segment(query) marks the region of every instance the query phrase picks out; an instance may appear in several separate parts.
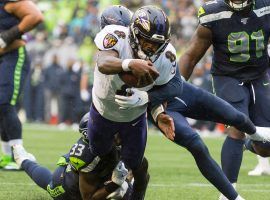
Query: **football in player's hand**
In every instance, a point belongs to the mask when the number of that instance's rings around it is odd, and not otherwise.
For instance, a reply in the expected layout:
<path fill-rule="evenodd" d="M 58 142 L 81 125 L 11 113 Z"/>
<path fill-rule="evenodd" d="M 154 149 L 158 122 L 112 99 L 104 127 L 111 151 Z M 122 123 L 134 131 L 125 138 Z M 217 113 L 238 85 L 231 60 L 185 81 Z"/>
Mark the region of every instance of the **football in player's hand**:
<path fill-rule="evenodd" d="M 130 72 L 123 72 L 119 73 L 119 76 L 122 81 L 127 85 L 131 87 L 137 87 L 138 82 L 138 78 L 133 74 L 131 73 L 133 72 L 128 71 Z"/>
<path fill-rule="evenodd" d="M 150 84 L 146 82 L 142 83 L 139 83 L 139 79 L 130 71 L 128 72 L 123 72 L 119 73 L 119 76 L 122 81 L 127 85 L 131 87 L 140 88 L 145 87 L 149 85 Z M 157 80 L 155 79 L 159 76 L 154 76 L 154 75 L 152 76 L 153 80 Z"/>

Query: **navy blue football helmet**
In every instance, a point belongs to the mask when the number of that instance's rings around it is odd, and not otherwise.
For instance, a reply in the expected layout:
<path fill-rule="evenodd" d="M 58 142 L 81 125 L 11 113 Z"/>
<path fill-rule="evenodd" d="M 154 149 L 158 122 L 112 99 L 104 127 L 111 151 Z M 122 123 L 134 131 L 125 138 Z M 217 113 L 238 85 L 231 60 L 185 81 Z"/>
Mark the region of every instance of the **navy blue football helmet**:
<path fill-rule="evenodd" d="M 89 114 L 90 116 L 89 112 L 85 114 L 81 119 L 79 125 L 79 131 L 81 134 L 83 138 L 84 139 L 88 140 L 88 137 L 87 132 L 88 128 Z"/>
<path fill-rule="evenodd" d="M 103 11 L 101 15 L 100 23 L 100 27 L 102 30 L 105 26 L 110 25 L 118 25 L 125 26 L 125 27 L 129 26 L 132 15 L 132 13 L 130 10 L 123 6 L 119 5 L 113 5 L 115 6 L 110 6 Z"/>
<path fill-rule="evenodd" d="M 167 16 L 162 9 L 154 6 L 145 6 L 140 8 L 136 11 L 132 17 L 130 24 L 130 44 L 133 51 L 135 55 L 141 59 L 149 59 L 153 62 L 158 59 L 159 55 L 165 50 L 170 40 L 170 26 L 169 21 Z M 140 39 L 144 39 L 150 43 L 158 46 L 157 52 L 151 52 L 143 51 L 140 45 Z"/>

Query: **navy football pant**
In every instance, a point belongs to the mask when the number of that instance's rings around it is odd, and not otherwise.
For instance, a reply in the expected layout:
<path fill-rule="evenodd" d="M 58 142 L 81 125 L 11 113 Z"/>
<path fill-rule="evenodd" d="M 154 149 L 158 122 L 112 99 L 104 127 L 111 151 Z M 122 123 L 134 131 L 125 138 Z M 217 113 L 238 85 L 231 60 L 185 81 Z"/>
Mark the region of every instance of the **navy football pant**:
<path fill-rule="evenodd" d="M 183 91 L 181 95 L 177 97 L 173 100 L 168 102 L 167 110 L 174 111 L 181 113 L 183 116 L 199 120 L 211 121 L 221 123 L 228 125 L 237 127 L 240 130 L 249 134 L 255 133 L 256 129 L 254 125 L 248 117 L 244 114 L 236 109 L 231 105 L 225 101 L 218 97 L 217 97 L 210 93 L 187 82 L 183 82 Z"/>
<path fill-rule="evenodd" d="M 24 47 L 20 47 L 19 49 L 12 51 L 1 56 L 0 67 L 0 72 L 1 76 L 0 81 L 0 117 L 1 135 L 1 139 L 6 142 L 13 139 L 21 139 L 22 135 L 21 124 L 19 120 L 14 106 L 15 106 L 18 100 L 20 94 L 22 90 L 25 79 L 28 72 L 29 72 L 30 66 L 29 60 Z"/>
<path fill-rule="evenodd" d="M 270 127 L 270 113 L 268 108 L 270 108 L 270 79 L 268 74 L 264 74 L 261 78 L 248 82 L 243 82 L 234 78 L 226 76 L 213 76 L 214 89 L 217 95 L 228 102 L 238 110 L 244 113 L 249 116 L 252 122 L 257 126 Z M 244 142 L 243 140 L 235 139 L 227 137 L 223 145 L 221 157 L 222 157 L 222 166 L 223 170 L 229 179 L 232 183 L 237 182 L 239 172 L 242 160 L 243 152 L 242 150 Z M 268 148 L 269 145 L 261 144 L 262 147 Z M 238 130 L 243 131 L 236 126 L 235 126 Z M 259 142 L 255 142 L 258 144 Z"/>
<path fill-rule="evenodd" d="M 90 111 L 90 116 L 88 124 L 88 132 L 89 144 L 91 152 L 95 155 L 104 155 L 110 152 L 114 141 L 114 136 L 118 132 L 121 140 L 121 158 L 128 167 L 134 170 L 138 169 L 141 165 L 144 154 L 147 138 L 147 122 L 145 113 L 140 116 L 136 119 L 130 122 L 114 122 L 107 119 L 101 116 L 96 109 L 92 104 Z"/>
<path fill-rule="evenodd" d="M 53 199 L 58 200 L 67 200 L 69 199 L 66 193 L 59 193 L 59 189 L 58 184 L 61 188 L 61 185 L 58 183 L 60 182 L 60 178 L 65 170 L 67 168 L 64 166 L 60 166 L 55 170 L 53 174 L 46 168 L 41 166 L 35 162 L 28 160 L 26 160 L 22 162 L 22 167 L 23 169 L 34 182 L 40 187 L 45 190 L 50 194 Z M 53 191 L 55 190 L 56 192 Z"/>
<path fill-rule="evenodd" d="M 193 156 L 199 169 L 205 178 L 210 182 L 222 193 L 230 200 L 234 200 L 238 195 L 237 193 L 221 169 L 211 156 L 209 153 L 208 149 L 197 133 L 191 128 L 187 121 L 185 117 L 178 112 L 172 111 L 167 111 L 167 114 L 173 118 L 175 126 L 175 135 L 174 142 L 179 145 L 185 147 Z"/>

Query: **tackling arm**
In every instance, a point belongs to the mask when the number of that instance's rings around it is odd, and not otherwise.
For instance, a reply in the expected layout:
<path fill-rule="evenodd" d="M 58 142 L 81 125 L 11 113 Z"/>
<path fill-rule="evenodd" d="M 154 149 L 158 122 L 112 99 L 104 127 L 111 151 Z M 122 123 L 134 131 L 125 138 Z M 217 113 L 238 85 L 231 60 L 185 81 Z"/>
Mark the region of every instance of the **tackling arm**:
<path fill-rule="evenodd" d="M 187 80 L 189 79 L 192 73 L 195 66 L 203 56 L 211 45 L 212 43 L 212 34 L 211 30 L 201 25 L 199 25 L 189 44 L 189 48 L 187 50 L 182 56 L 179 61 L 179 68 L 181 73 L 183 77 Z"/>
<path fill-rule="evenodd" d="M 91 199 L 94 194 L 97 190 L 98 189 L 98 185 L 100 182 L 97 176 L 92 174 L 79 172 L 79 187 L 81 195 L 83 200 L 87 200 Z"/>

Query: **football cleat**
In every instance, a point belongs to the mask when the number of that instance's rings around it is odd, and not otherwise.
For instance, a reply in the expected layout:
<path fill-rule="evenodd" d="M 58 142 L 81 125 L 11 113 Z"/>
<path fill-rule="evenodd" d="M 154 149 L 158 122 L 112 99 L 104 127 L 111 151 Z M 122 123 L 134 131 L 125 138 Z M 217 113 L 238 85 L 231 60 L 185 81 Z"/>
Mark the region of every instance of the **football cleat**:
<path fill-rule="evenodd" d="M 14 159 L 19 167 L 20 169 L 21 167 L 21 165 L 23 161 L 27 160 L 36 161 L 35 157 L 31 154 L 26 151 L 22 145 L 13 145 L 12 147 L 14 158 Z"/>
<path fill-rule="evenodd" d="M 270 142 L 270 128 L 268 127 L 260 127 L 256 126 L 256 133 L 255 133 L 251 135 L 249 135 L 249 138 L 256 141 Z"/>
<path fill-rule="evenodd" d="M 10 171 L 14 171 L 21 170 L 21 169 L 17 163 L 12 161 L 13 162 L 10 162 L 1 169 L 3 170 Z"/>
<path fill-rule="evenodd" d="M 229 200 L 222 194 L 221 193 L 218 200 Z M 236 183 L 233 183 L 232 185 L 236 190 Z M 238 196 L 238 197 L 242 198 L 239 196 Z M 239 200 L 241 200 L 240 198 Z M 238 200 L 238 199 L 237 198 L 237 200 Z"/>
<path fill-rule="evenodd" d="M 8 155 L 4 155 L 0 157 L 0 168 L 4 168 L 8 163 L 12 162 L 12 157 Z"/>
<path fill-rule="evenodd" d="M 258 164 L 254 169 L 248 172 L 248 175 L 251 176 L 257 176 L 270 175 L 270 170 L 269 168 L 265 168 L 261 166 Z"/>

